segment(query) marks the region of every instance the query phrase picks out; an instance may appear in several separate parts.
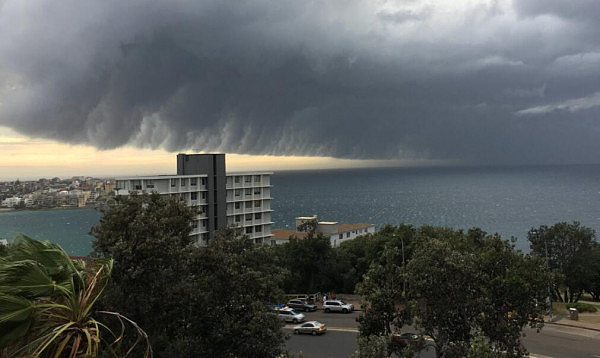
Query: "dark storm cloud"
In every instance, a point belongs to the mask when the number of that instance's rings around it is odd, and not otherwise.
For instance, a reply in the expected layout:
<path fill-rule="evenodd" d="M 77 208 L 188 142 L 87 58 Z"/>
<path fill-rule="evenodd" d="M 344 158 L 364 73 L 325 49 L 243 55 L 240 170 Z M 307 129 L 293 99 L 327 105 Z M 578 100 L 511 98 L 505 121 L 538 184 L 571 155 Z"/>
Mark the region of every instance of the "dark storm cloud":
<path fill-rule="evenodd" d="M 343 158 L 403 158 L 444 159 L 475 163 L 596 162 L 600 146 L 600 49 L 595 38 L 600 27 L 589 15 L 598 12 L 597 1 L 579 1 L 566 8 L 561 1 L 491 1 L 463 5 L 459 2 L 391 1 L 259 1 L 230 3 L 221 1 L 57 1 L 0 1 L 0 123 L 29 135 L 52 138 L 71 143 L 86 143 L 105 149 L 131 144 L 141 147 L 277 155 L 322 155 Z"/>

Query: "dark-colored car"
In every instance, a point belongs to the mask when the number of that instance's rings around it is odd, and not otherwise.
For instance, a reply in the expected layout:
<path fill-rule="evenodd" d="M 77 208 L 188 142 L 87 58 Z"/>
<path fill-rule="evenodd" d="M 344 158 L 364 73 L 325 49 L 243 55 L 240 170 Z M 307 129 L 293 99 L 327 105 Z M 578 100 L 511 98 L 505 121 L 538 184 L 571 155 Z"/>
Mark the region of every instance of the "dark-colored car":
<path fill-rule="evenodd" d="M 305 333 L 314 335 L 326 333 L 327 329 L 325 324 L 317 321 L 308 321 L 308 322 L 298 325 L 294 327 L 294 333 L 297 334 Z"/>
<path fill-rule="evenodd" d="M 291 300 L 287 302 L 287 306 L 295 309 L 301 311 L 315 311 L 317 307 L 315 304 L 310 303 L 305 299 L 298 298 L 296 299 L 291 299 Z"/>
<path fill-rule="evenodd" d="M 422 344 L 424 341 L 424 336 L 413 333 L 407 332 L 408 333 L 396 334 L 392 334 L 391 339 L 392 342 L 398 344 L 402 347 L 405 347 L 412 343 L 413 344 Z"/>

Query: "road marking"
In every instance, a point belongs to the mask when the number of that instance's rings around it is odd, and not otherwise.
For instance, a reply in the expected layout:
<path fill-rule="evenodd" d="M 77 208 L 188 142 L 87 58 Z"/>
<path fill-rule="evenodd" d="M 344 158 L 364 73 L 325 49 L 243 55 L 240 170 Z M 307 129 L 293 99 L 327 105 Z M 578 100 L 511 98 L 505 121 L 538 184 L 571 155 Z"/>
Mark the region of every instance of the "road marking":
<path fill-rule="evenodd" d="M 529 357 L 532 358 L 554 358 L 550 356 L 549 356 L 534 354 L 530 354 Z"/>

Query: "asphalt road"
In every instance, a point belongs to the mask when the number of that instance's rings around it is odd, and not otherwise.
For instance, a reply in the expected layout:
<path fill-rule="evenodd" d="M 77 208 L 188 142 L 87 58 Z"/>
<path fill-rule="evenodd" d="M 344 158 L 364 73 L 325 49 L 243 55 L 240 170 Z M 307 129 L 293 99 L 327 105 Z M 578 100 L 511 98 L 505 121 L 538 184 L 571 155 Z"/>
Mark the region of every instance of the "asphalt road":
<path fill-rule="evenodd" d="M 286 346 L 289 352 L 297 354 L 301 351 L 304 358 L 312 358 L 347 357 L 356 350 L 357 326 L 356 318 L 360 315 L 358 311 L 349 314 L 335 313 L 326 314 L 320 311 L 304 313 L 307 320 L 317 320 L 327 324 L 328 332 L 322 336 L 296 335 L 292 334 L 292 325 L 286 325 L 287 331 L 291 334 Z M 525 336 L 523 340 L 525 346 L 530 352 L 532 357 L 575 358 L 600 358 L 600 332 L 576 328 L 547 324 L 540 333 L 528 328 L 524 330 Z M 434 352 L 424 352 L 418 357 L 425 358 L 435 357 Z"/>

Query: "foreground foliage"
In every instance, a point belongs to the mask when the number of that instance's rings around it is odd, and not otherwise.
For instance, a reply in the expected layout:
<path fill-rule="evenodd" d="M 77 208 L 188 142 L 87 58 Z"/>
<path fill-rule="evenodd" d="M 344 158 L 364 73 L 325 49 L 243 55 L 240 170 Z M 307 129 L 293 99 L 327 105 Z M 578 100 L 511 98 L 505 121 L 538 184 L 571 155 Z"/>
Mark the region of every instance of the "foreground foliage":
<path fill-rule="evenodd" d="M 554 298 L 562 302 L 577 302 L 584 291 L 589 291 L 596 299 L 600 298 L 598 282 L 600 275 L 600 245 L 595 240 L 595 233 L 592 229 L 582 226 L 577 222 L 570 223 L 560 222 L 548 227 L 544 225 L 530 230 L 528 234 L 532 254 L 544 259 L 553 274 L 552 290 Z"/>
<path fill-rule="evenodd" d="M 184 203 L 173 198 L 143 195 L 119 200 L 118 205 L 106 209 L 99 225 L 91 230 L 96 238 L 93 244 L 96 256 L 113 258 L 115 262 L 112 282 L 102 302 L 104 306 L 126 313 L 147 330 L 157 357 L 190 357 L 204 356 L 221 357 L 274 357 L 281 353 L 284 338 L 279 320 L 269 310 L 267 303 L 281 300 L 280 284 L 284 274 L 267 247 L 254 246 L 250 240 L 239 236 L 239 232 L 230 229 L 219 232 L 216 240 L 211 240 L 206 247 L 197 247 L 189 235 L 195 211 Z"/>
<path fill-rule="evenodd" d="M 122 322 L 132 323 L 142 338 L 145 333 L 126 318 L 115 312 L 93 312 L 94 305 L 104 290 L 112 269 L 112 260 L 91 260 L 87 266 L 85 261 L 74 261 L 57 245 L 47 242 L 36 241 L 21 235 L 9 247 L 5 256 L 0 259 L 0 348 L 4 348 L 6 356 L 63 357 L 97 357 L 104 347 L 106 352 L 117 356 L 121 333 L 116 335 L 94 316 L 108 315 Z M 151 355 L 151 348 L 147 345 L 143 350 L 146 357 Z"/>
<path fill-rule="evenodd" d="M 438 357 L 460 357 L 473 354 L 475 347 L 481 347 L 482 337 L 490 351 L 500 352 L 509 357 L 524 357 L 526 352 L 520 341 L 521 331 L 526 324 L 539 327 L 544 323 L 539 319 L 544 311 L 544 302 L 547 292 L 547 278 L 542 260 L 517 252 L 511 243 L 496 236 L 489 236 L 477 228 L 466 233 L 445 228 L 425 227 L 404 233 L 404 238 L 414 250 L 405 260 L 410 261 L 404 266 L 398 253 L 399 248 L 393 244 L 386 246 L 381 262 L 373 262 L 359 289 L 365 298 L 365 314 L 361 318 L 360 335 L 374 335 L 388 337 L 392 333 L 398 332 L 402 325 L 413 321 L 421 334 L 431 337 Z M 410 354 L 389 340 L 387 352 L 399 355 Z M 407 287 L 406 294 L 402 294 L 405 279 Z M 393 233 L 390 242 L 395 241 Z"/>

